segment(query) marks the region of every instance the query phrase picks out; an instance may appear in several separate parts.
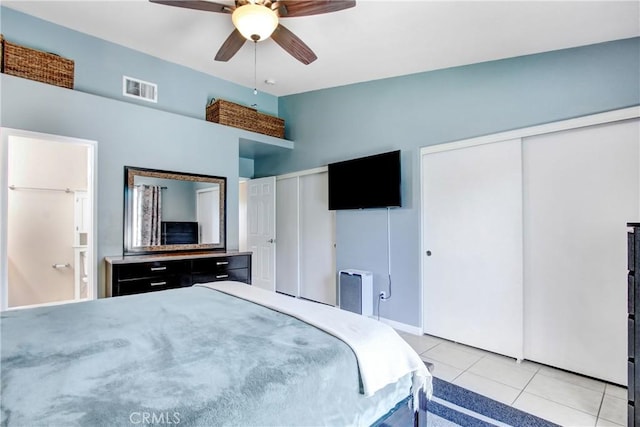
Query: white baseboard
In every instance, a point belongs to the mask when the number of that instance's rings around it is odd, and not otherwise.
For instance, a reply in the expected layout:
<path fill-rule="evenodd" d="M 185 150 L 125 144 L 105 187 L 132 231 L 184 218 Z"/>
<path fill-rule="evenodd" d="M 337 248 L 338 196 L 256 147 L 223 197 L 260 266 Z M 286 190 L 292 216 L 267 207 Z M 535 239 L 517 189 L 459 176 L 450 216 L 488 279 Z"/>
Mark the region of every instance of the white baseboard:
<path fill-rule="evenodd" d="M 380 317 L 379 321 L 388 325 L 397 330 L 409 333 L 415 335 L 424 335 L 421 327 L 414 326 L 381 317 Z"/>

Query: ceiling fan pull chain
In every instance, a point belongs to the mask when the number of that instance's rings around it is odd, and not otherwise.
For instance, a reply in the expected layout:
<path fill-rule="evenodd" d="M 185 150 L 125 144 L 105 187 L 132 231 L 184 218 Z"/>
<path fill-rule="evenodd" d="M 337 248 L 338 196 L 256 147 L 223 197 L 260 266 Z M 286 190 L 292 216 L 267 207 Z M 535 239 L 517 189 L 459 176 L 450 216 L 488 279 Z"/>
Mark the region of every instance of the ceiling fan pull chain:
<path fill-rule="evenodd" d="M 254 95 L 257 95 L 258 91 L 257 90 L 257 58 L 256 60 L 257 54 L 257 40 L 254 40 Z"/>

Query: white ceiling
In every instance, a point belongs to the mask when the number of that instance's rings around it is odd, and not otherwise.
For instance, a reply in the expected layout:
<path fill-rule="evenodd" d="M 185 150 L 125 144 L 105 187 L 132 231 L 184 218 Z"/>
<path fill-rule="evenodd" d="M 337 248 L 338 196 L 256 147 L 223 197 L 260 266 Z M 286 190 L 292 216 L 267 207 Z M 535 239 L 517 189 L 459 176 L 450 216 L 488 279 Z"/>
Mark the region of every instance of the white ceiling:
<path fill-rule="evenodd" d="M 270 39 L 257 44 L 257 81 L 259 90 L 279 96 L 401 75 L 640 36 L 640 1 L 394 1 L 358 0 L 355 8 L 329 14 L 282 19 L 281 23 L 301 38 L 319 57 L 313 64 L 303 65 L 290 56 Z M 229 15 L 152 4 L 144 0 L 114 1 L 1 1 L 3 5 L 76 30 L 104 39 L 252 88 L 254 84 L 254 47 L 247 42 L 228 63 L 214 61 L 213 57 L 233 28 Z M 273 79 L 276 85 L 265 85 L 265 79 Z M 229 5 L 233 1 L 218 0 Z"/>

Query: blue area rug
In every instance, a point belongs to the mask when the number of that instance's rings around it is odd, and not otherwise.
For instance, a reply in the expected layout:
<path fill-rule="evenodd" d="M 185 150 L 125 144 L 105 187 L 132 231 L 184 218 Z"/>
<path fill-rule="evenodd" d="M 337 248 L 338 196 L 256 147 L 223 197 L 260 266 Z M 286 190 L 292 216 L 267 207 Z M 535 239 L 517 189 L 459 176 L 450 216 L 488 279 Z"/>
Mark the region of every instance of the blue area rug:
<path fill-rule="evenodd" d="M 426 409 L 427 415 L 426 423 L 422 420 L 421 424 L 430 427 L 453 427 L 457 426 L 470 427 L 501 427 L 505 426 L 520 427 L 558 427 L 558 425 L 455 385 L 433 377 L 433 398 L 429 401 L 422 399 L 421 408 Z M 374 427 L 404 427 L 413 425 L 413 412 L 408 408 L 408 399 L 399 404 L 385 421 L 374 424 Z M 423 417 L 424 412 L 420 411 Z"/>

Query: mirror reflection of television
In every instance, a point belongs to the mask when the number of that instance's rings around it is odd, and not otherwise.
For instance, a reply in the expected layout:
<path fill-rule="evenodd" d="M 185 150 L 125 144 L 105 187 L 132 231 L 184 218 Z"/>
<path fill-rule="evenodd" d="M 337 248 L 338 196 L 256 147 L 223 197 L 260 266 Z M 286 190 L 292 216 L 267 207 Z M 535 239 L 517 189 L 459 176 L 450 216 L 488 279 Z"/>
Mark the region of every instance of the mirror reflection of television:
<path fill-rule="evenodd" d="M 363 209 L 372 208 L 401 207 L 401 171 L 400 150 L 385 153 L 328 164 L 328 176 L 329 210 Z"/>
<path fill-rule="evenodd" d="M 197 244 L 198 244 L 198 222 L 172 221 L 162 221 L 161 224 L 162 229 L 161 232 L 161 244 L 166 245 Z"/>

